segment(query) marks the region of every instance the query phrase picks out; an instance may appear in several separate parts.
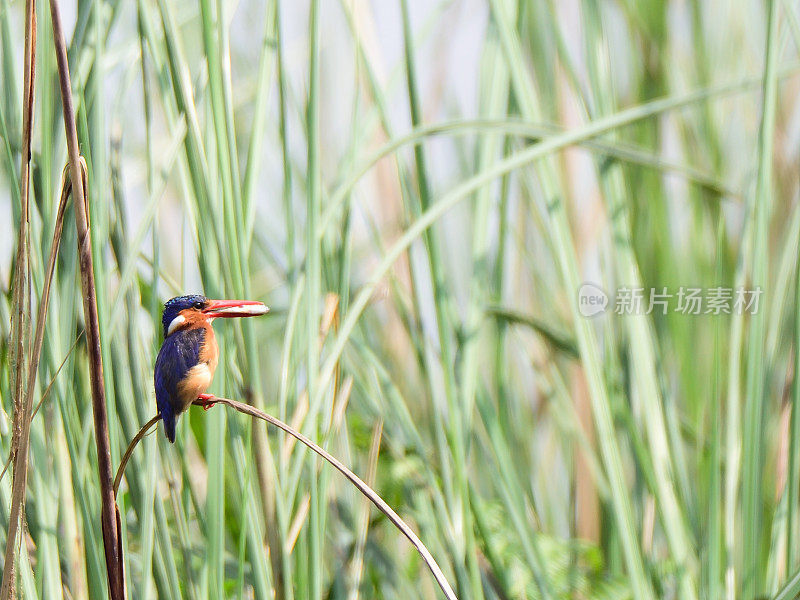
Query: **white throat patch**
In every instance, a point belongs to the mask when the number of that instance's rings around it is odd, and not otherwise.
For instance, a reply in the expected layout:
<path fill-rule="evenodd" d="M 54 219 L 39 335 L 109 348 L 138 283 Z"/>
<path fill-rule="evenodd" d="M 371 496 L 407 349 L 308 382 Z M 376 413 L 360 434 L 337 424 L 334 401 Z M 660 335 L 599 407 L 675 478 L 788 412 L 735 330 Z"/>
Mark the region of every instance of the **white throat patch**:
<path fill-rule="evenodd" d="M 169 336 L 186 321 L 185 317 L 182 315 L 177 315 L 170 323 L 167 332 L 167 336 Z"/>

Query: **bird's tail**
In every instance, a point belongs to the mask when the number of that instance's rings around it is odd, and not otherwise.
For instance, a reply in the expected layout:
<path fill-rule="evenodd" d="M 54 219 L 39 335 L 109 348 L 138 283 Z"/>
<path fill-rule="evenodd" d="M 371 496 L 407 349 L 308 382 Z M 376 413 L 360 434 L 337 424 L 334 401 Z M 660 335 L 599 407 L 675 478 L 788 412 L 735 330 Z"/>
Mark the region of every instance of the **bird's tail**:
<path fill-rule="evenodd" d="M 164 428 L 166 436 L 170 443 L 174 443 L 175 439 L 176 424 L 175 415 L 170 411 L 162 411 L 162 419 L 164 424 Z"/>

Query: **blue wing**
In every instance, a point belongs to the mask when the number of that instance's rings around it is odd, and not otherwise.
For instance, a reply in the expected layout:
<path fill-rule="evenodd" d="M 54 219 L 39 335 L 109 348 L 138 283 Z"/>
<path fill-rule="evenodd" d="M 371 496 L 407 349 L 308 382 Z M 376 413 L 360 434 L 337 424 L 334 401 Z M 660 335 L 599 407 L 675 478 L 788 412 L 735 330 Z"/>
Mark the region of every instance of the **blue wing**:
<path fill-rule="evenodd" d="M 167 438 L 174 443 L 175 435 L 176 417 L 187 408 L 181 403 L 178 393 L 178 386 L 189 370 L 198 364 L 200 351 L 206 332 L 200 328 L 179 331 L 167 337 L 163 342 L 156 361 L 154 373 L 154 381 L 157 406 L 163 421 Z"/>

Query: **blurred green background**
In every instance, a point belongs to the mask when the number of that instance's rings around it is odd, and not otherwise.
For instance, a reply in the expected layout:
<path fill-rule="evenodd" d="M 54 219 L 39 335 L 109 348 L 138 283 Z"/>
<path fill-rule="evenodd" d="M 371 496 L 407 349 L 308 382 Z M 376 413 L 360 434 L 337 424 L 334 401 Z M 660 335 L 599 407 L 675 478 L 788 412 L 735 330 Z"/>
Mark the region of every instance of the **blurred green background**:
<path fill-rule="evenodd" d="M 800 591 L 800 452 L 798 314 L 800 13 L 796 2 L 702 0 L 387 0 L 261 1 L 80 0 L 62 3 L 82 153 L 88 162 L 91 223 L 114 466 L 140 425 L 155 413 L 151 368 L 161 340 L 160 313 L 164 300 L 185 293 L 264 300 L 273 310 L 267 318 L 216 324 L 222 356 L 212 392 L 256 405 L 303 430 L 365 479 L 418 531 L 462 599 L 793 598 Z M 173 447 L 158 430 L 137 447 L 119 496 L 129 598 L 439 598 L 441 593 L 411 545 L 340 476 L 286 436 L 221 407 L 184 415 Z M 107 598 L 95 448 L 72 210 L 67 215 L 34 401 L 25 523 L 16 570 L 21 598 Z M 0 0 L 0 459 L 10 454 L 12 406 L 11 320 L 15 248 L 29 246 L 32 321 L 43 282 L 66 154 L 48 5 L 39 2 L 29 240 L 18 240 L 24 1 Z M 616 314 L 614 291 L 622 287 L 677 291 L 681 288 L 761 289 L 759 310 L 687 316 L 671 300 L 666 314 Z M 605 313 L 583 317 L 577 291 L 588 281 L 610 296 Z M 0 541 L 4 541 L 12 484 L 9 472 L 0 481 Z"/>

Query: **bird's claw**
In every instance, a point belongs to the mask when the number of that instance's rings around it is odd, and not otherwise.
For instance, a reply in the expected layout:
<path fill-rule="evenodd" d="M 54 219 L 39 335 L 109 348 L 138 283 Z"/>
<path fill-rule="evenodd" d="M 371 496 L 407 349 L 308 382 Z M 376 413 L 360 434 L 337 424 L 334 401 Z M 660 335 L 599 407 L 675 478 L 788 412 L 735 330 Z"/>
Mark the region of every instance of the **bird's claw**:
<path fill-rule="evenodd" d="M 216 404 L 215 397 L 211 394 L 204 393 L 199 395 L 197 401 L 206 411 Z"/>

